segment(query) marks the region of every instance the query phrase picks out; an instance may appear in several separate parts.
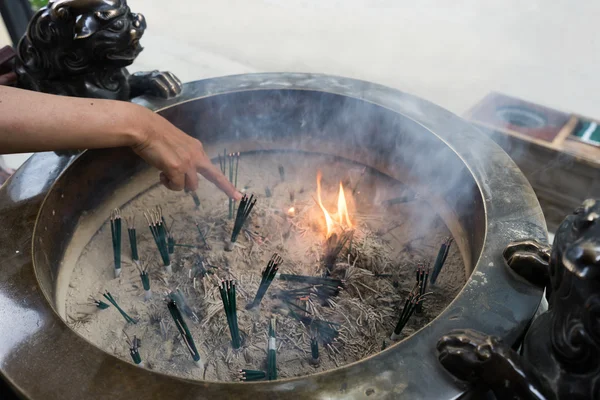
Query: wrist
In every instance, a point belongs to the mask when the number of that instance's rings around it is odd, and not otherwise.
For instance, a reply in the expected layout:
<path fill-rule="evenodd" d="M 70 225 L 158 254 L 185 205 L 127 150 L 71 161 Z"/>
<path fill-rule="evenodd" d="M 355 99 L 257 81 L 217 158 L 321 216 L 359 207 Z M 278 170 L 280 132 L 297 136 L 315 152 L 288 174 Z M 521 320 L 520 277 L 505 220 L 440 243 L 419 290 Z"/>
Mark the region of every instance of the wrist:
<path fill-rule="evenodd" d="M 152 122 L 156 116 L 152 111 L 142 106 L 131 103 L 126 103 L 127 107 L 124 107 L 124 112 L 126 116 L 125 121 L 126 121 L 122 131 L 124 135 L 127 146 L 135 148 L 144 147 L 150 140 L 150 134 L 152 130 Z"/>

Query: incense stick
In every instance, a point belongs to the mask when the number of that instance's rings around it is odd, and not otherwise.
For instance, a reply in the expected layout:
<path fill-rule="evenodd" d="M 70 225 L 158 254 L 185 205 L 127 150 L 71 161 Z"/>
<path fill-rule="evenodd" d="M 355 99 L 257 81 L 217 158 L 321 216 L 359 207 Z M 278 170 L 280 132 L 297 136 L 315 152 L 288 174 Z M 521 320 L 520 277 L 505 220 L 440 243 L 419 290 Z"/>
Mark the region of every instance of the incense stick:
<path fill-rule="evenodd" d="M 137 321 L 132 318 L 126 313 L 120 307 L 114 299 L 112 295 L 107 290 L 107 292 L 102 295 L 120 312 L 120 313 L 126 321 L 137 325 Z"/>
<path fill-rule="evenodd" d="M 441 246 L 435 261 L 432 274 L 431 275 L 430 282 L 432 285 L 435 284 L 438 277 L 444 265 L 450 249 L 450 247 L 453 241 L 453 237 L 447 237 Z"/>
<path fill-rule="evenodd" d="M 182 339 L 191 355 L 193 360 L 199 365 L 202 366 L 201 358 L 199 353 L 196 347 L 194 340 L 184 319 L 180 311 L 176 302 L 172 299 L 167 302 L 168 309 L 182 338 Z"/>
<path fill-rule="evenodd" d="M 141 356 L 139 353 L 139 349 L 141 346 L 141 339 L 137 338 L 138 337 L 134 335 L 133 340 L 130 340 L 126 333 L 127 340 L 126 338 L 126 341 L 129 346 L 130 352 L 130 354 L 134 363 L 139 366 L 143 366 Z"/>
<path fill-rule="evenodd" d="M 255 381 L 262 380 L 266 378 L 266 373 L 263 371 L 255 370 L 241 369 L 240 371 L 239 369 L 238 377 L 239 381 Z"/>
<path fill-rule="evenodd" d="M 164 218 L 162 214 L 162 210 L 159 206 L 154 210 L 148 210 L 144 214 L 155 242 L 160 254 L 165 270 L 168 274 L 172 273 L 172 268 L 170 260 L 169 250 L 167 240 L 168 235 Z"/>
<path fill-rule="evenodd" d="M 150 280 L 149 275 L 147 271 L 147 265 L 142 265 L 141 263 L 137 263 L 135 264 L 140 274 L 140 276 L 142 283 L 144 291 L 144 301 L 147 301 L 151 299 L 152 295 L 152 293 L 150 287 Z"/>
<path fill-rule="evenodd" d="M 415 285 L 415 287 L 409 294 L 406 300 L 398 322 L 395 328 L 390 337 L 391 340 L 395 341 L 399 339 L 402 331 L 406 325 L 408 321 L 414 312 L 417 305 L 424 300 L 425 297 L 431 293 L 420 294 L 418 285 Z"/>
<path fill-rule="evenodd" d="M 262 273 L 262 278 L 258 289 L 254 299 L 252 303 L 248 304 L 247 309 L 250 309 L 260 304 L 265 294 L 276 275 L 278 270 L 278 266 L 283 262 L 282 258 L 278 254 L 274 254 L 269 261 L 267 266 Z"/>
<path fill-rule="evenodd" d="M 237 319 L 237 311 L 236 296 L 235 281 L 229 280 L 222 280 L 218 287 L 222 299 L 225 312 L 232 340 L 232 346 L 235 350 L 241 347 L 241 343 Z"/>
<path fill-rule="evenodd" d="M 121 219 L 120 210 L 117 208 L 112 211 L 110 219 L 112 242 L 113 247 L 114 261 L 115 277 L 118 278 L 121 273 Z"/>
<path fill-rule="evenodd" d="M 135 263 L 139 263 L 139 256 L 137 246 L 137 235 L 135 225 L 135 216 L 131 216 L 126 219 L 127 227 L 129 240 L 130 244 L 132 261 Z"/>
<path fill-rule="evenodd" d="M 249 216 L 257 201 L 254 195 L 248 196 L 244 194 L 239 204 L 231 236 L 230 242 L 226 243 L 225 251 L 232 251 L 232 243 L 235 243 L 242 228 L 244 224 L 247 220 Z"/>
<path fill-rule="evenodd" d="M 276 343 L 276 336 L 275 332 L 276 328 L 276 319 L 271 317 L 269 324 L 269 333 L 267 350 L 268 354 L 267 363 L 267 378 L 269 381 L 277 379 L 277 367 L 276 354 L 277 350 Z"/>
<path fill-rule="evenodd" d="M 319 349 L 318 340 L 316 336 L 312 336 L 311 339 L 311 359 L 310 361 L 312 365 L 316 367 L 320 364 L 319 353 Z"/>

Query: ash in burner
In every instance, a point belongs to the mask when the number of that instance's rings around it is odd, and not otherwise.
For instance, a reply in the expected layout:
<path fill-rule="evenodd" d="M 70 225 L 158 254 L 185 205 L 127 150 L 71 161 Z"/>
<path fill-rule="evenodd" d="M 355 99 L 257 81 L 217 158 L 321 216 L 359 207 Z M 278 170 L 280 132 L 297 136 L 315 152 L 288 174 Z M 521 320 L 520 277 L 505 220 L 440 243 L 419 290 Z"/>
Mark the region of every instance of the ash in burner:
<path fill-rule="evenodd" d="M 405 185 L 366 167 L 346 161 L 312 153 L 286 152 L 242 153 L 234 175 L 240 190 L 258 195 L 259 199 L 233 244 L 231 238 L 235 215 L 227 199 L 209 183 L 203 180 L 195 196 L 155 186 L 122 207 L 120 215 L 130 223 L 135 214 L 138 262 L 133 262 L 129 243 L 123 238 L 121 275 L 116 278 L 110 224 L 108 220 L 87 245 L 72 276 L 66 300 L 67 320 L 71 327 L 99 347 L 123 359 L 157 371 L 186 378 L 227 381 L 294 377 L 331 369 L 371 355 L 394 343 L 389 338 L 404 339 L 436 317 L 454 298 L 466 281 L 462 261 L 454 245 L 444 256 L 448 258 L 434 285 L 427 283 L 424 266 L 416 272 L 419 263 L 433 263 L 449 232 L 439 217 Z M 167 233 L 174 241 L 173 254 L 162 255 L 142 216 L 145 210 L 161 208 Z M 202 361 L 194 363 L 187 333 L 167 309 L 167 301 L 176 303 Z M 113 306 L 101 309 L 89 299 L 100 299 L 107 291 L 136 324 L 128 323 Z M 223 281 L 235 281 L 235 305 L 219 291 Z M 336 257 L 326 257 L 333 235 L 346 238 Z M 142 282 L 139 271 L 148 272 L 152 295 L 146 295 L 147 282 Z M 322 171 L 321 192 L 317 199 L 317 171 Z M 136 338 L 136 360 L 132 358 L 130 338 Z M 347 210 L 340 211 L 340 192 L 345 198 Z M 236 308 L 235 321 L 231 315 L 232 306 Z M 232 332 L 235 338 L 237 349 L 232 347 Z M 170 265 L 173 273 L 168 273 L 165 262 Z"/>

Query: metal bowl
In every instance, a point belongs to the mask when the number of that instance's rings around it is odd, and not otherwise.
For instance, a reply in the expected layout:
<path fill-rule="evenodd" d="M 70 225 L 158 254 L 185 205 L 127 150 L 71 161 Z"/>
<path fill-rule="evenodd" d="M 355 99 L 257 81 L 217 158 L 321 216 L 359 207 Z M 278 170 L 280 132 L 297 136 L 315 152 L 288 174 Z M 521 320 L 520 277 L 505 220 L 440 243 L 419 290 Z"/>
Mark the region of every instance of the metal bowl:
<path fill-rule="evenodd" d="M 509 241 L 524 238 L 546 241 L 547 233 L 542 213 L 532 188 L 510 158 L 498 146 L 460 118 L 424 100 L 372 83 L 324 75 L 273 73 L 223 77 L 185 84 L 182 96 L 168 101 L 141 97 L 135 101 L 158 112 L 185 131 L 202 140 L 208 153 L 214 155 L 226 142 L 232 151 L 296 149 L 335 155 L 370 166 L 390 176 L 417 187 L 451 230 L 465 263 L 469 280 L 455 299 L 436 319 L 413 335 L 378 354 L 334 370 L 298 378 L 256 383 L 233 383 L 184 380 L 137 367 L 99 349 L 71 330 L 64 321 L 64 295 L 70 274 L 82 247 L 104 222 L 111 208 L 123 204 L 156 182 L 158 175 L 129 149 L 91 150 L 74 157 L 39 152 L 26 162 L 0 190 L 0 247 L 0 370 L 5 379 L 26 399 L 214 399 L 219 397 L 241 399 L 347 399 L 351 398 L 388 399 L 457 399 L 468 388 L 455 383 L 437 362 L 435 347 L 436 340 L 453 328 L 471 328 L 498 336 L 512 344 L 522 336 L 541 299 L 541 292 L 513 276 L 503 263 L 502 252 Z"/>

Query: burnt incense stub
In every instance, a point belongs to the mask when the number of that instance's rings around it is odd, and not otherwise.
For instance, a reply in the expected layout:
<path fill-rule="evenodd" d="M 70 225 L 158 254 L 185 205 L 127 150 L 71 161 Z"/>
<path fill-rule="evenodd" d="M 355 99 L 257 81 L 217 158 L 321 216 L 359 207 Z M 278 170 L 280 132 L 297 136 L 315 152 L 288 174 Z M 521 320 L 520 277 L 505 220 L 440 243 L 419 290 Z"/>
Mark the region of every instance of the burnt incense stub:
<path fill-rule="evenodd" d="M 17 51 L 16 71 L 20 88 L 47 93 L 80 97 L 127 100 L 144 94 L 164 98 L 172 98 L 181 93 L 182 84 L 172 73 L 155 71 L 130 74 L 125 67 L 130 66 L 143 49 L 140 42 L 146 28 L 146 20 L 142 14 L 132 13 L 125 0 L 50 0 L 49 4 L 37 12 L 29 23 L 26 35 L 21 39 Z"/>
<path fill-rule="evenodd" d="M 525 337 L 522 355 L 518 354 L 497 338 L 472 330 L 454 331 L 443 337 L 438 344 L 439 358 L 444 367 L 460 379 L 479 382 L 488 386 L 499 399 L 600 399 L 600 200 L 588 200 L 571 215 L 564 220 L 556 233 L 552 249 L 533 240 L 515 242 L 508 246 L 504 254 L 510 268 L 534 285 L 544 287 L 549 301 L 549 309 L 534 320 Z"/>

